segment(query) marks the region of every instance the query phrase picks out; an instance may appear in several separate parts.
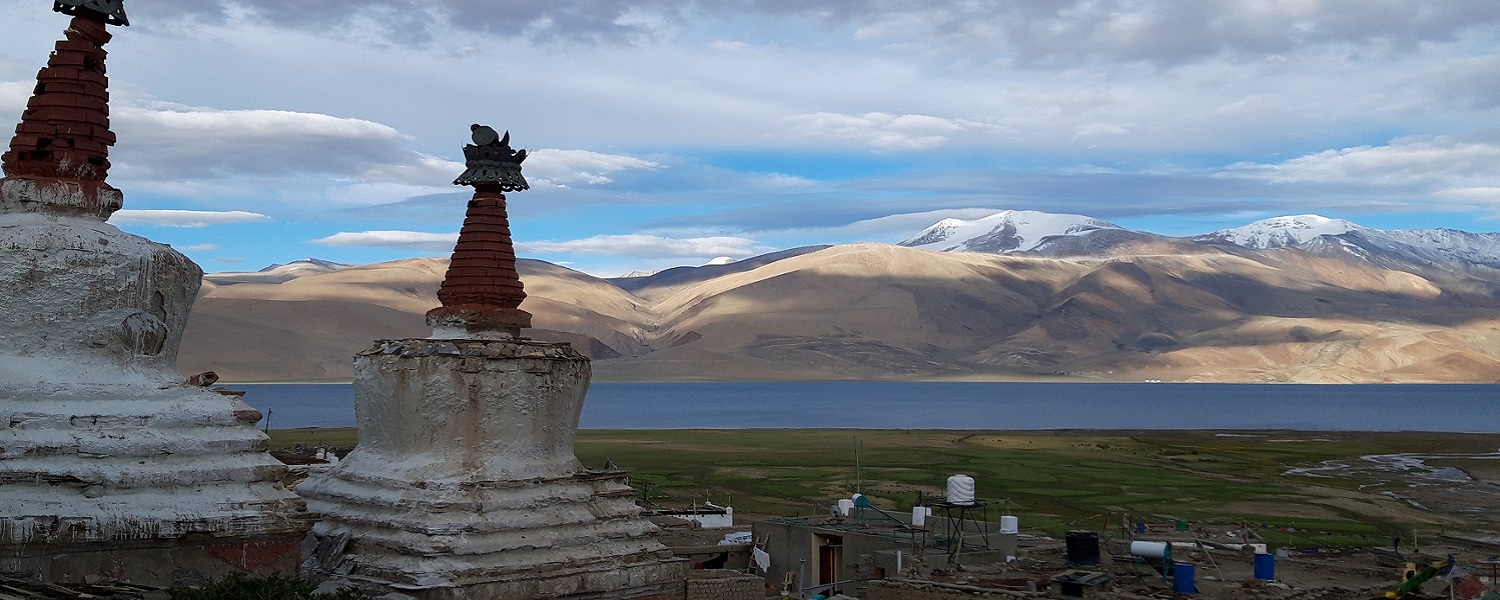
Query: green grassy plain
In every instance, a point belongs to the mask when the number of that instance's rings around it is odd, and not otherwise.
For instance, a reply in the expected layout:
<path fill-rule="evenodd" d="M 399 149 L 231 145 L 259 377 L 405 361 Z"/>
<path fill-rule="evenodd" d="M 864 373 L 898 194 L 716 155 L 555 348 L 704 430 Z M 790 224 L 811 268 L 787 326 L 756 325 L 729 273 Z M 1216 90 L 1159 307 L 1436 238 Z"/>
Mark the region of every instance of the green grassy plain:
<path fill-rule="evenodd" d="M 940 498 L 947 475 L 963 472 L 977 479 L 978 495 L 992 505 L 992 519 L 1006 503 L 1024 526 L 1059 534 L 1067 529 L 1118 527 L 1126 518 L 1165 526 L 1177 520 L 1224 526 L 1252 523 L 1273 545 L 1363 546 L 1386 542 L 1393 534 L 1495 531 L 1494 517 L 1419 508 L 1383 492 L 1409 490 L 1411 482 L 1389 474 L 1314 477 L 1285 475 L 1290 468 L 1315 466 L 1330 460 L 1355 461 L 1362 455 L 1404 453 L 1479 454 L 1500 449 L 1500 435 L 1343 432 L 1079 431 L 1024 432 L 897 430 L 583 430 L 579 435 L 575 453 L 586 466 L 601 469 L 607 460 L 631 472 L 634 485 L 648 486 L 651 500 L 670 507 L 708 500 L 734 505 L 739 522 L 770 516 L 823 514 L 831 503 L 859 489 L 880 507 L 905 513 L 917 500 Z M 273 430 L 273 446 L 353 445 L 354 430 Z M 1495 461 L 1444 459 L 1442 465 L 1485 471 Z"/>

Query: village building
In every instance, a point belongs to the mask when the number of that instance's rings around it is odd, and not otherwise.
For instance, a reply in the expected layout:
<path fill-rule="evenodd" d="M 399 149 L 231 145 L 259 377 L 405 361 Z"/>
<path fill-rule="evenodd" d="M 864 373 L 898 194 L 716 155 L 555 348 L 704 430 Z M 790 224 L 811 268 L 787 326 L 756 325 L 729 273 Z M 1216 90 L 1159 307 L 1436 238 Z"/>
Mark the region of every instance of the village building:
<path fill-rule="evenodd" d="M 864 597 L 872 582 L 900 578 L 925 578 L 961 565 L 1002 564 L 1018 555 L 1014 517 L 1004 517 L 1011 529 L 986 519 L 982 501 L 958 505 L 947 503 L 915 507 L 909 514 L 888 512 L 873 506 L 865 495 L 856 494 L 833 505 L 828 515 L 805 517 L 782 517 L 755 522 L 752 531 L 760 568 L 769 586 L 784 588 L 794 597 L 810 597 L 816 594 Z"/>

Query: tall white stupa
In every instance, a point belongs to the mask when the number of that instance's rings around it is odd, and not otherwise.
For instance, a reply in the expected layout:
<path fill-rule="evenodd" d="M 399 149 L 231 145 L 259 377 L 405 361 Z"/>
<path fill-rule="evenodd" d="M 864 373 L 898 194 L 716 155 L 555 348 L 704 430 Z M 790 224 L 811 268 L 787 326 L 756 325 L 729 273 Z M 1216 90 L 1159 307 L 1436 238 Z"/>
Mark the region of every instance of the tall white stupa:
<path fill-rule="evenodd" d="M 201 269 L 171 247 L 120 231 L 105 220 L 122 205 L 122 194 L 105 182 L 114 135 L 110 130 L 104 45 L 112 38 L 105 25 L 127 25 L 122 0 L 57 0 L 56 9 L 74 17 L 44 68 L 3 161 L 4 178 L 0 180 L 0 459 L 0 571 L 56 582 L 103 578 L 159 585 L 208 581 L 234 571 L 294 571 L 310 521 L 301 500 L 280 484 L 286 468 L 267 454 L 268 438 L 253 427 L 260 415 L 233 394 L 191 385 L 173 367 L 184 326 L 200 283 Z"/>

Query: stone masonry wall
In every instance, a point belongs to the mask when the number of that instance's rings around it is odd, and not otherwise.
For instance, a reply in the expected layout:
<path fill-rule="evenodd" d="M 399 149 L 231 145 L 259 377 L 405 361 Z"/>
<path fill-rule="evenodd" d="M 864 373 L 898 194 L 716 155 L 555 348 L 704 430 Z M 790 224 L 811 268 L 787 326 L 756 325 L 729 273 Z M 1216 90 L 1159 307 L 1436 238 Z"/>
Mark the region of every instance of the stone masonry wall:
<path fill-rule="evenodd" d="M 870 582 L 865 599 L 870 600 L 970 600 L 993 599 L 1039 598 L 1047 597 L 1046 593 L 1017 592 L 997 589 L 990 590 L 925 582 L 886 579 Z"/>
<path fill-rule="evenodd" d="M 734 571 L 716 570 L 701 570 L 692 572 L 685 583 L 686 589 L 685 600 L 763 600 L 765 596 L 765 584 L 763 579 L 754 575 Z"/>

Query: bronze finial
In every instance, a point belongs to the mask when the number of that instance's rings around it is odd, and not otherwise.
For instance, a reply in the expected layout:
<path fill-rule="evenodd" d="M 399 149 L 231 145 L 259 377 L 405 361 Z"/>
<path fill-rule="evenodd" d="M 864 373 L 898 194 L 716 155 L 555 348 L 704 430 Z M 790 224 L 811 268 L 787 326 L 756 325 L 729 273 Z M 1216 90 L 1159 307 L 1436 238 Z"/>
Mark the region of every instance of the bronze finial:
<path fill-rule="evenodd" d="M 55 0 L 53 10 L 71 16 L 87 16 L 91 14 L 102 16 L 105 23 L 112 25 L 128 26 L 129 22 L 123 7 L 123 0 Z"/>
<path fill-rule="evenodd" d="M 475 123 L 471 128 L 473 143 L 463 148 L 466 159 L 466 171 L 454 181 L 454 185 L 478 186 L 487 184 L 500 186 L 500 192 L 524 191 L 530 188 L 521 171 L 521 164 L 527 157 L 526 150 L 515 151 L 510 146 L 510 136 L 508 130 L 501 138 L 493 128 Z"/>

